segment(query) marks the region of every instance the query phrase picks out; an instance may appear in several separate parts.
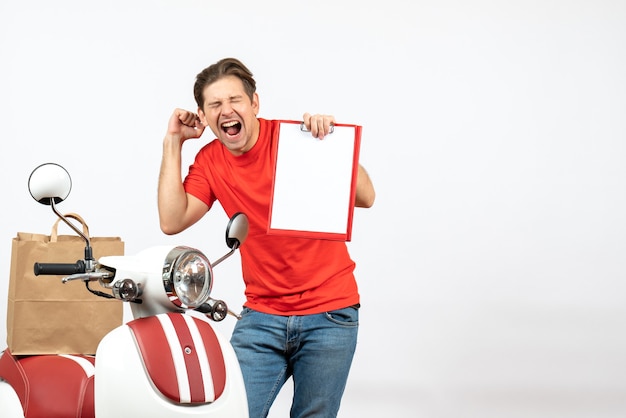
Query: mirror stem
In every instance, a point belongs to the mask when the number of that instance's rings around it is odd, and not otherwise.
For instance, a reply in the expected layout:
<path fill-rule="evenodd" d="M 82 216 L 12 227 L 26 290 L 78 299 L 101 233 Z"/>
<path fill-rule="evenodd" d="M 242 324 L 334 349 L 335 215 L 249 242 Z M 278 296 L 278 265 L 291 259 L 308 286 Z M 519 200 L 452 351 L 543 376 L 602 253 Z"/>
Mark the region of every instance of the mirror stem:
<path fill-rule="evenodd" d="M 213 268 L 229 257 L 234 253 L 237 248 L 236 245 L 235 247 L 231 249 L 231 251 L 226 254 L 219 259 L 212 263 L 211 266 Z"/>

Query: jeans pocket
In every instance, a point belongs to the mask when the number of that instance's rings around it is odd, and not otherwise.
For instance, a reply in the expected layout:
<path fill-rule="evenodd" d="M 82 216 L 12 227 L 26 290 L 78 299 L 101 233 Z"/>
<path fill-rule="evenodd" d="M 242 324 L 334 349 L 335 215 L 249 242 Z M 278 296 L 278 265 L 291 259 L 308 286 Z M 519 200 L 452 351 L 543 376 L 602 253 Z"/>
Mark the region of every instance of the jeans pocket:
<path fill-rule="evenodd" d="M 344 326 L 358 326 L 359 322 L 359 310 L 352 307 L 348 307 L 342 309 L 325 312 L 325 317 L 330 321 L 336 324 Z"/>

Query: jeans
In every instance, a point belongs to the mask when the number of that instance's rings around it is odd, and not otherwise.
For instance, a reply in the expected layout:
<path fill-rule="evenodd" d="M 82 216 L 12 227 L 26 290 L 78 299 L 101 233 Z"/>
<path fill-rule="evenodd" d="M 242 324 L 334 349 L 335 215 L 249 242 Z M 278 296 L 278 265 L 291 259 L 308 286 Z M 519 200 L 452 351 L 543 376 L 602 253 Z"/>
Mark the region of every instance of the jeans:
<path fill-rule="evenodd" d="M 281 316 L 261 313 L 244 307 L 241 318 L 236 324 L 231 340 L 241 367 L 247 393 L 250 414 L 250 418 L 266 417 L 278 393 L 289 377 L 293 377 L 294 393 L 290 416 L 294 418 L 313 417 L 319 418 L 336 417 L 345 387 L 356 346 L 358 327 L 358 310 L 352 307 L 319 314 L 299 316 Z"/>

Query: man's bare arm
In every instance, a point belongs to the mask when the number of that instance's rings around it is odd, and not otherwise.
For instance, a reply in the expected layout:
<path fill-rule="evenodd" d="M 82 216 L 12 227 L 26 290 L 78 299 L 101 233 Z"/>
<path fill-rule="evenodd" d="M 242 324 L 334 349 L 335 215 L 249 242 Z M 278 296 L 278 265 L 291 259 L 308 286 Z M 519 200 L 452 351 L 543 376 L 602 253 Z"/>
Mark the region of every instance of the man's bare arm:
<path fill-rule="evenodd" d="M 181 168 L 181 157 L 182 145 L 187 139 L 200 137 L 204 129 L 196 114 L 177 108 L 172 115 L 168 124 L 168 130 L 163 141 L 163 153 L 158 184 L 158 206 L 160 226 L 162 231 L 169 235 L 181 232 L 196 222 L 207 212 L 208 208 L 206 204 L 185 192 L 182 181 Z"/>
<path fill-rule="evenodd" d="M 373 184 L 368 174 L 364 168 L 359 164 L 357 178 L 357 183 L 355 201 L 355 206 L 360 207 L 367 208 L 371 207 L 374 203 L 375 199 L 375 192 Z"/>

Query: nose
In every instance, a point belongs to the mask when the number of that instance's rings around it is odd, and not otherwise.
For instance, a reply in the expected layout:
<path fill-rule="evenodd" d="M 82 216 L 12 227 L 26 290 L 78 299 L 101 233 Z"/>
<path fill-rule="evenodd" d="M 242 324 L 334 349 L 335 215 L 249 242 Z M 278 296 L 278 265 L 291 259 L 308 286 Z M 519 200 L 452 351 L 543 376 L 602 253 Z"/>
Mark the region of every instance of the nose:
<path fill-rule="evenodd" d="M 233 113 L 233 108 L 231 104 L 227 102 L 225 103 L 223 103 L 221 110 L 222 115 L 229 115 Z"/>

